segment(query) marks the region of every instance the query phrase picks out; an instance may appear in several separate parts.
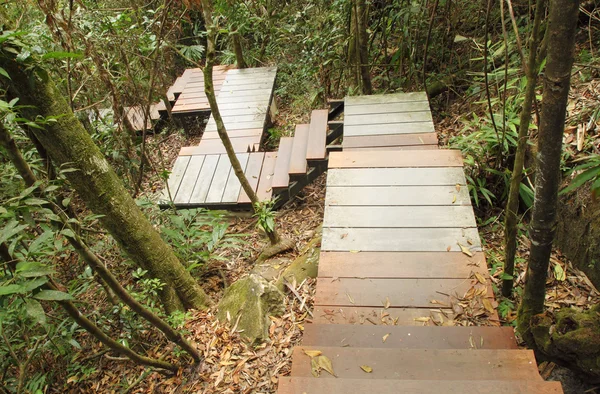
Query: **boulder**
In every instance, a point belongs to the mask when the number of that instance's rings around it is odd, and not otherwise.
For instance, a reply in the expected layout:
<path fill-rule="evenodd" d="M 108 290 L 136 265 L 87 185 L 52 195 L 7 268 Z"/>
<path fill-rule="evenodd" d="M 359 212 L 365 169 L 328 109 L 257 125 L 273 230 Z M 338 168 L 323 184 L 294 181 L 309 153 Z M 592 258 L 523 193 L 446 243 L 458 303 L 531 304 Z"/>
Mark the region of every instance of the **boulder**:
<path fill-rule="evenodd" d="M 229 320 L 232 325 L 237 324 L 237 331 L 242 330 L 241 336 L 251 342 L 256 342 L 264 340 L 268 338 L 268 330 L 270 323 L 269 316 L 278 316 L 282 314 L 284 309 L 283 304 L 283 293 L 273 285 L 260 276 L 255 274 L 251 274 L 247 277 L 239 280 L 226 289 L 225 293 L 218 306 L 218 312 L 217 316 L 221 321 Z"/>

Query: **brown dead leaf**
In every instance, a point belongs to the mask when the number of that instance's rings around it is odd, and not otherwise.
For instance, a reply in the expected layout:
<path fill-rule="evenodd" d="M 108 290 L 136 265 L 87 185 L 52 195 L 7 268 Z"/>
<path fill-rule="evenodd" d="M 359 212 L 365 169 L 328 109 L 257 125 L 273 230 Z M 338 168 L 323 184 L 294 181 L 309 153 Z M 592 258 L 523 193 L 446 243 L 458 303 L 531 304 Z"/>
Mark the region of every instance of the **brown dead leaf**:
<path fill-rule="evenodd" d="M 382 342 L 385 343 L 387 339 L 390 335 L 390 333 L 385 334 L 382 338 Z"/>
<path fill-rule="evenodd" d="M 487 282 L 485 278 L 479 273 L 475 272 L 474 274 L 477 280 L 482 284 L 486 284 Z"/>
<path fill-rule="evenodd" d="M 485 309 L 491 314 L 495 313 L 494 312 L 494 308 L 492 305 L 492 304 L 489 299 L 485 298 L 483 298 L 482 302 Z"/>
<path fill-rule="evenodd" d="M 355 304 L 355 303 L 352 297 L 347 293 L 346 294 L 347 296 L 350 302 L 350 303 Z"/>
<path fill-rule="evenodd" d="M 457 243 L 461 250 L 461 252 L 470 257 L 473 257 L 473 253 L 465 246 L 457 242 Z"/>
<path fill-rule="evenodd" d="M 446 250 L 448 251 L 446 252 L 450 252 L 452 248 L 450 247 L 452 246 L 448 246 Z"/>
<path fill-rule="evenodd" d="M 430 317 L 417 317 L 419 318 L 414 318 L 414 321 L 421 322 L 428 322 L 430 321 Z"/>
<path fill-rule="evenodd" d="M 388 309 L 389 308 L 391 304 L 389 298 L 390 297 L 386 297 L 386 300 L 384 304 L 384 309 Z"/>
<path fill-rule="evenodd" d="M 314 377 L 319 377 L 320 373 L 320 368 L 315 358 L 311 358 L 311 372 Z"/>
<path fill-rule="evenodd" d="M 455 185 L 457 192 L 460 192 L 461 189 L 461 185 L 459 184 L 457 184 Z"/>
<path fill-rule="evenodd" d="M 322 355 L 322 352 L 318 350 L 308 350 L 304 349 L 303 352 L 308 356 L 312 358 Z"/>
<path fill-rule="evenodd" d="M 326 371 L 330 374 L 335 377 L 337 377 L 334 372 L 331 360 L 327 357 L 322 355 L 315 358 L 318 366 L 322 369 Z"/>
<path fill-rule="evenodd" d="M 372 373 L 373 369 L 369 366 L 367 365 L 363 365 L 359 367 L 365 372 L 368 373 Z"/>

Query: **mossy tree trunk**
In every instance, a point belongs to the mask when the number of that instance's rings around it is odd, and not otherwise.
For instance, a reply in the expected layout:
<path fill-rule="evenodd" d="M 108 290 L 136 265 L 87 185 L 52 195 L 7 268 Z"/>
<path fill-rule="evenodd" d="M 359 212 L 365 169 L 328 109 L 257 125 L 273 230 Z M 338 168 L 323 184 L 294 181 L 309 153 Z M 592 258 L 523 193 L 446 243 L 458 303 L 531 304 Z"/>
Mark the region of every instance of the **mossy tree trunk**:
<path fill-rule="evenodd" d="M 537 52 L 540 40 L 540 25 L 543 17 L 546 0 L 537 0 L 533 28 L 530 43 L 528 63 L 524 65 L 527 81 L 524 100 L 521 112 L 518 136 L 518 142 L 513 167 L 505 218 L 505 250 L 504 273 L 502 292 L 503 296 L 508 297 L 512 295 L 514 267 L 517 243 L 516 239 L 518 222 L 517 218 L 519 206 L 519 194 L 523 171 L 531 118 L 532 105 L 535 98 L 535 89 L 537 84 L 539 61 Z"/>
<path fill-rule="evenodd" d="M 560 164 L 562 149 L 562 143 L 570 83 L 571 68 L 574 60 L 575 38 L 579 7 L 579 1 L 567 0 L 550 0 L 548 56 L 544 81 L 543 102 L 539 129 L 538 152 L 536 159 L 536 171 L 535 196 L 530 229 L 531 247 L 524 292 L 518 315 L 518 329 L 528 343 L 534 344 L 530 329 L 531 319 L 535 315 L 543 312 L 548 268 L 556 226 L 557 203 L 560 178 Z"/>
<path fill-rule="evenodd" d="M 166 284 L 160 296 L 167 312 L 184 308 L 205 308 L 209 303 L 209 298 L 198 284 L 177 258 L 170 246 L 166 244 L 129 195 L 122 182 L 106 160 L 87 132 L 72 112 L 69 105 L 45 71 L 37 67 L 18 63 L 13 54 L 3 50 L 0 54 L 0 64 L 9 74 L 11 78 L 8 94 L 12 97 L 19 97 L 21 105 L 30 106 L 22 108 L 23 114 L 32 120 L 38 116 L 55 119 L 40 129 L 35 128 L 34 132 L 39 141 L 44 147 L 57 167 L 69 166 L 77 170 L 66 173 L 66 177 L 92 211 L 103 216 L 100 220 L 104 226 L 138 266 L 148 271 L 151 277 L 158 278 Z"/>
<path fill-rule="evenodd" d="M 355 16 L 354 20 L 355 26 L 356 61 L 358 62 L 357 67 L 360 73 L 361 87 L 362 94 L 371 95 L 373 90 L 370 73 L 369 61 L 367 24 L 368 26 L 368 12 L 367 5 L 365 0 L 354 0 L 353 5 L 355 12 Z"/>

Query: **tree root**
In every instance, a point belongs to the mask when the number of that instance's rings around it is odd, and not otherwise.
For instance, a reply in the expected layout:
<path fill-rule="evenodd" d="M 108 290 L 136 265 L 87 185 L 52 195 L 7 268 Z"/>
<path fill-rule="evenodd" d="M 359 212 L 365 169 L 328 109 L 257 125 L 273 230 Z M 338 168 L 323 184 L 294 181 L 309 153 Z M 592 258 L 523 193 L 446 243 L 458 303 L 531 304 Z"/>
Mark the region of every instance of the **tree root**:
<path fill-rule="evenodd" d="M 295 243 L 292 239 L 282 238 L 277 244 L 271 245 L 263 250 L 257 259 L 256 263 L 261 263 L 276 255 L 284 252 L 294 248 Z"/>

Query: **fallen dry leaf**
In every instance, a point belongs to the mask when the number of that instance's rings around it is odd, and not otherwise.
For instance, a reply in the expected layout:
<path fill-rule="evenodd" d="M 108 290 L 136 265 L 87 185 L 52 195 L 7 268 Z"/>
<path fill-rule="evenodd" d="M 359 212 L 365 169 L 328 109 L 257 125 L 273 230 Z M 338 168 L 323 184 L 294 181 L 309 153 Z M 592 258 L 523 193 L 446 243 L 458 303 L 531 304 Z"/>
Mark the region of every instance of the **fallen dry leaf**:
<path fill-rule="evenodd" d="M 453 196 L 452 204 L 456 203 L 457 199 L 456 195 Z"/>
<path fill-rule="evenodd" d="M 347 296 L 350 302 L 350 303 L 355 304 L 355 303 L 352 297 L 347 293 L 346 294 Z"/>
<path fill-rule="evenodd" d="M 367 365 L 363 365 L 359 367 L 365 372 L 368 373 L 372 373 L 373 369 L 369 366 Z"/>
<path fill-rule="evenodd" d="M 486 284 L 487 282 L 485 278 L 481 274 L 476 272 L 474 274 L 477 280 L 482 284 Z"/>
<path fill-rule="evenodd" d="M 384 304 L 384 309 L 388 309 L 391 305 L 389 298 L 390 297 L 386 297 L 386 300 Z"/>
<path fill-rule="evenodd" d="M 473 253 L 465 246 L 457 242 L 457 243 L 461 250 L 461 252 L 470 257 L 473 257 Z"/>
<path fill-rule="evenodd" d="M 327 357 L 322 355 L 315 358 L 315 359 L 317 363 L 320 368 L 326 371 L 333 376 L 336 377 L 335 373 L 334 372 L 331 360 Z"/>
<path fill-rule="evenodd" d="M 386 334 L 382 337 L 382 342 L 385 343 L 387 339 L 390 335 L 390 333 Z"/>
<path fill-rule="evenodd" d="M 322 355 L 322 352 L 318 350 L 308 350 L 304 349 L 303 352 L 308 356 L 312 358 Z"/>
<path fill-rule="evenodd" d="M 483 304 L 485 309 L 491 314 L 495 313 L 494 312 L 494 308 L 492 305 L 490 300 L 486 298 L 485 297 L 482 301 Z"/>
<path fill-rule="evenodd" d="M 460 184 L 456 184 L 456 187 L 455 185 L 457 192 L 460 192 L 461 188 L 461 185 Z"/>

